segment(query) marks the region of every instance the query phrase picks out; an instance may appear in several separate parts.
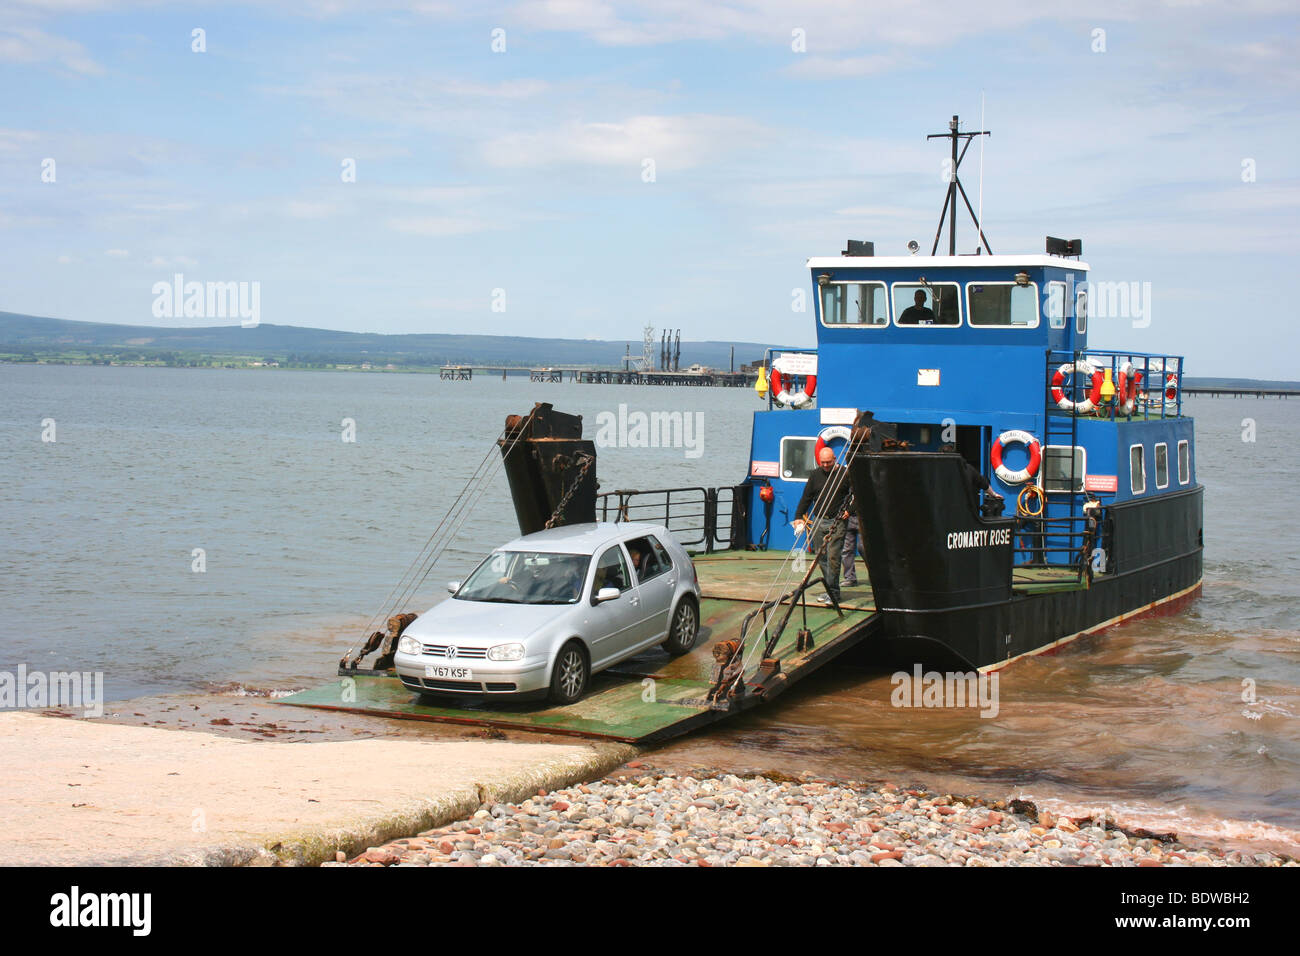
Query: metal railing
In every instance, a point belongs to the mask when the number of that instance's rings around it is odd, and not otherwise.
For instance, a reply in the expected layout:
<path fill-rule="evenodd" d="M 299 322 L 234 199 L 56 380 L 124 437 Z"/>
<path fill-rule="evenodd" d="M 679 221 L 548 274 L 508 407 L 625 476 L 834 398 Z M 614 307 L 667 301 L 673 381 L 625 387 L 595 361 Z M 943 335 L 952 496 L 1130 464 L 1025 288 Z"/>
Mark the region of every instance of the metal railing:
<path fill-rule="evenodd" d="M 1051 377 L 1058 366 L 1071 364 L 1080 359 L 1086 360 L 1104 374 L 1108 371 L 1117 392 L 1114 402 L 1107 406 L 1100 406 L 1095 413 L 1123 416 L 1123 397 L 1118 394 L 1121 369 L 1130 364 L 1138 377 L 1137 394 L 1132 416 L 1149 415 L 1155 417 L 1175 417 L 1181 415 L 1184 357 L 1171 355 L 1089 349 L 1075 352 L 1051 351 L 1048 357 L 1049 391 Z M 1067 396 L 1074 400 L 1080 398 L 1079 392 L 1087 393 L 1090 383 L 1078 381 L 1076 376 L 1070 387 L 1077 394 Z"/>
<path fill-rule="evenodd" d="M 597 495 L 596 506 L 598 521 L 641 522 L 663 525 L 671 531 L 675 539 L 685 547 L 710 553 L 736 546 L 737 519 L 743 516 L 740 488 L 726 486 L 719 488 L 692 487 L 644 490 L 618 490 Z"/>
<path fill-rule="evenodd" d="M 1092 557 L 1091 551 L 1099 545 L 1086 515 L 1063 515 L 1044 518 L 1018 514 L 1012 538 L 1015 551 L 1014 567 L 1034 567 L 1079 568 Z M 1067 555 L 1065 561 L 1052 561 L 1049 556 L 1055 554 Z M 1082 554 L 1087 545 L 1088 555 Z"/>

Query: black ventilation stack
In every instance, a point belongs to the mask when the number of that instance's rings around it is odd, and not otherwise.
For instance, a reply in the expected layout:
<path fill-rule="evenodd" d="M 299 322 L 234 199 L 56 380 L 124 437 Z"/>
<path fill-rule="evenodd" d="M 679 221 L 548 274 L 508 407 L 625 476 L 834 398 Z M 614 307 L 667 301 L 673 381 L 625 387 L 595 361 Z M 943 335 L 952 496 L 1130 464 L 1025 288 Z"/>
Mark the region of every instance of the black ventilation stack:
<path fill-rule="evenodd" d="M 550 403 L 537 403 L 529 416 L 508 416 L 505 433 L 499 444 L 521 534 L 525 535 L 544 530 L 553 517 L 555 527 L 596 521 L 596 451 L 593 441 L 582 439 L 582 417 L 554 411 Z"/>

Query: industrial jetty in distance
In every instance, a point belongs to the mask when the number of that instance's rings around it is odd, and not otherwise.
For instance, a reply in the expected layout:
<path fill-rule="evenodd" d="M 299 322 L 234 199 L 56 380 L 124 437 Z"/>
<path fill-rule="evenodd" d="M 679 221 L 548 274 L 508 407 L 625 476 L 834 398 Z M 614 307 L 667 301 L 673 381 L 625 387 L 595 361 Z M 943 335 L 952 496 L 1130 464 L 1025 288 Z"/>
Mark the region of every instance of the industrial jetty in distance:
<path fill-rule="evenodd" d="M 643 353 L 633 357 L 629 346 L 620 366 L 570 365 L 527 368 L 530 382 L 549 383 L 577 382 L 587 384 L 653 385 L 720 387 L 749 387 L 761 361 L 735 368 L 735 349 L 732 345 L 730 368 L 725 371 L 696 363 L 681 369 L 681 349 L 680 328 L 673 334 L 665 330 L 659 340 L 657 357 L 654 326 L 647 325 L 643 331 Z M 526 369 L 500 366 L 481 366 L 461 364 L 440 366 L 440 378 L 445 380 L 464 381 L 472 380 L 474 373 L 493 375 L 499 371 L 503 381 L 510 372 L 521 376 Z"/>

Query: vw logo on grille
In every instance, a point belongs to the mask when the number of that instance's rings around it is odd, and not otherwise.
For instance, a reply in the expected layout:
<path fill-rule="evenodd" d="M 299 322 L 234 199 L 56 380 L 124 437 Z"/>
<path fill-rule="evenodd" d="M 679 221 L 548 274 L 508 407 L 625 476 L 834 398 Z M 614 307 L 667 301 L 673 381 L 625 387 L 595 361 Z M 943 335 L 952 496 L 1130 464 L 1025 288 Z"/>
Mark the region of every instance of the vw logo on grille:
<path fill-rule="evenodd" d="M 451 645 L 446 648 L 445 653 L 446 658 L 450 659 L 456 657 L 458 653 L 458 647 Z"/>

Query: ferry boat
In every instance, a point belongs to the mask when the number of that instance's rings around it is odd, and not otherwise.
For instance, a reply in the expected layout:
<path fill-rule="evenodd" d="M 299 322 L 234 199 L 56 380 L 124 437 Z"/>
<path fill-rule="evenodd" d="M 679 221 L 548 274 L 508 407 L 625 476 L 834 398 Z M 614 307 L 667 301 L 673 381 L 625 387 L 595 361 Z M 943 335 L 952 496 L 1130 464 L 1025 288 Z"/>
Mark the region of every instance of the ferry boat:
<path fill-rule="evenodd" d="M 954 173 L 947 197 L 949 255 L 927 255 L 876 256 L 870 242 L 851 242 L 840 256 L 809 258 L 817 349 L 769 349 L 770 380 L 756 383 L 770 407 L 754 415 L 750 469 L 744 493 L 750 539 L 768 548 L 797 548 L 794 513 L 820 446 L 830 445 L 849 472 L 880 627 L 870 647 L 888 662 L 993 670 L 1144 613 L 1173 608 L 1197 594 L 1202 582 L 1202 488 L 1196 480 L 1193 423 L 1182 406 L 1183 357 L 1090 348 L 1088 337 L 1090 275 L 1079 240 L 1046 239 L 1043 254 L 994 255 L 981 229 L 977 255 L 956 255 L 955 205 L 965 192 Z M 954 115 L 949 134 L 955 161 L 961 132 Z M 970 470 L 985 476 L 990 486 L 981 499 Z M 1007 504 L 1003 515 L 991 490 Z"/>
<path fill-rule="evenodd" d="M 966 196 L 956 171 L 972 136 L 953 116 L 949 133 L 953 174 L 931 254 L 877 255 L 871 242 L 850 241 L 842 254 L 808 259 L 817 347 L 767 349 L 755 385 L 766 407 L 753 414 L 749 468 L 741 483 L 723 487 L 599 491 L 595 444 L 580 419 L 543 404 L 507 419 L 503 431 L 389 599 L 388 635 L 376 630 L 338 665 L 349 699 L 330 686 L 299 694 L 283 703 L 638 742 L 665 739 L 768 701 L 818 669 L 843 658 L 971 675 L 1044 653 L 1138 615 L 1175 609 L 1198 594 L 1202 578 L 1202 488 L 1196 481 L 1193 420 L 1183 413 L 1183 357 L 1089 347 L 1090 272 L 1079 240 L 1046 239 L 1043 253 L 995 255 L 977 221 L 978 254 L 956 253 L 956 207 Z M 506 471 L 521 535 L 565 525 L 633 521 L 665 526 L 692 555 L 691 575 L 699 581 L 699 642 L 677 658 L 652 650 L 603 673 L 593 690 L 577 703 L 534 711 L 434 705 L 391 675 L 390 666 L 403 629 L 416 617 L 411 600 L 499 467 Z M 863 584 L 811 601 L 826 582 L 796 513 L 819 451 L 827 446 L 838 456 L 828 493 L 850 490 L 867 560 Z M 482 699 L 494 689 L 474 678 L 458 689 Z M 636 609 L 643 583 L 638 578 L 618 599 Z M 948 255 L 936 255 L 947 217 Z M 370 653 L 379 653 L 374 669 L 361 666 Z"/>

